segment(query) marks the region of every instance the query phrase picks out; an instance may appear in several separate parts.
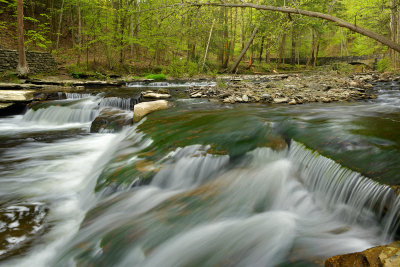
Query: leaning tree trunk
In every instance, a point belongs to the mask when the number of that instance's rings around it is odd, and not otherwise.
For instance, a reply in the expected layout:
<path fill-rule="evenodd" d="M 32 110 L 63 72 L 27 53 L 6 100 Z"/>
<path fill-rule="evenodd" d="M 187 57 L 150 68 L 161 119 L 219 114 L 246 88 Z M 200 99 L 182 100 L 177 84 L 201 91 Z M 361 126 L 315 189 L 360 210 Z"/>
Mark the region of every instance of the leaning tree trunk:
<path fill-rule="evenodd" d="M 239 56 L 232 67 L 229 71 L 231 73 L 237 72 L 236 71 L 236 70 L 243 57 L 246 53 L 250 46 L 252 44 L 255 37 L 259 29 L 259 26 L 257 26 L 254 30 L 252 34 L 252 35 Z M 261 22 L 263 19 L 262 17 Z"/>
<path fill-rule="evenodd" d="M 357 26 L 342 19 L 326 14 L 318 12 L 297 9 L 293 8 L 259 5 L 248 3 L 242 3 L 241 4 L 229 3 L 188 3 L 188 5 L 193 6 L 218 6 L 231 7 L 252 8 L 260 10 L 265 10 L 286 13 L 293 14 L 297 14 L 306 16 L 318 18 L 329 21 L 333 22 L 337 25 L 341 27 L 347 28 L 354 32 L 356 32 L 373 39 L 381 43 L 398 52 L 400 52 L 400 44 L 397 43 L 386 37 L 364 28 Z"/>
<path fill-rule="evenodd" d="M 23 0 L 17 0 L 17 24 L 18 46 L 18 51 L 19 59 L 17 68 L 18 76 L 22 77 L 26 77 L 29 73 L 29 69 L 27 64 L 25 51 L 24 40 L 23 12 Z"/>

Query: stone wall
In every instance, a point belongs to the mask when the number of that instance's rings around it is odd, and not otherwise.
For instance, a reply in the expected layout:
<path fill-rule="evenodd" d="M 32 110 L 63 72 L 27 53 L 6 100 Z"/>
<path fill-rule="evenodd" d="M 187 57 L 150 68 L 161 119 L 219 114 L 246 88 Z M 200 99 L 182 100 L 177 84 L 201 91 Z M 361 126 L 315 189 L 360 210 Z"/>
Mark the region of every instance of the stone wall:
<path fill-rule="evenodd" d="M 30 68 L 30 73 L 34 74 L 38 73 L 51 72 L 57 69 L 57 64 L 53 57 L 49 53 L 37 52 L 32 52 L 28 51 L 30 52 L 26 52 L 27 59 L 29 70 Z M 17 66 L 18 62 L 18 53 L 14 50 L 10 50 L 0 49 L 0 73 L 7 71 L 16 71 Z"/>

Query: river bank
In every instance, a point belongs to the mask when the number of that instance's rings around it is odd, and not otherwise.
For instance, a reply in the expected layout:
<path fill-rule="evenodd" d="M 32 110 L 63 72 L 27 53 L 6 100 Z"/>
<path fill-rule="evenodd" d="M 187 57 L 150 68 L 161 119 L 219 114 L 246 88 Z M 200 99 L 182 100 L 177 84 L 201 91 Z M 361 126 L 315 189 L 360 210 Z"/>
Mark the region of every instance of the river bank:
<path fill-rule="evenodd" d="M 318 102 L 324 103 L 373 99 L 376 97 L 372 89 L 375 82 L 381 81 L 398 80 L 398 76 L 390 74 L 366 73 L 347 75 L 329 72 L 314 74 L 305 73 L 260 75 L 226 75 L 215 78 L 210 77 L 192 78 L 186 82 L 198 82 L 185 86 L 181 86 L 178 98 L 204 98 L 230 104 L 241 103 L 258 103 L 287 104 L 291 105 Z M 152 90 L 154 84 L 159 85 L 159 81 L 152 80 L 118 79 L 104 81 L 69 79 L 59 79 L 55 77 L 48 77 L 42 79 L 22 80 L 18 83 L 0 83 L 0 109 L 3 115 L 10 113 L 20 112 L 26 104 L 35 101 L 41 101 L 58 99 L 58 92 L 71 92 L 90 93 L 94 94 L 105 88 L 120 88 L 128 93 L 134 86 L 136 91 L 140 88 L 147 88 L 147 99 L 158 98 L 157 94 L 162 93 L 167 99 L 172 92 L 167 88 Z M 182 82 L 182 79 L 161 81 L 167 83 Z"/>

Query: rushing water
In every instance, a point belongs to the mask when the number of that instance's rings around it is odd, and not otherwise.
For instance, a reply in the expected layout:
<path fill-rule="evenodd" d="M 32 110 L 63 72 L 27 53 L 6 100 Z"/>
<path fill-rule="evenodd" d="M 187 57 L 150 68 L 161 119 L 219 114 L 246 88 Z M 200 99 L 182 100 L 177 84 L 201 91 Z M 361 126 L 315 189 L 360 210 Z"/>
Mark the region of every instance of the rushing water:
<path fill-rule="evenodd" d="M 0 266 L 290 266 L 320 266 L 327 256 L 363 250 L 372 246 L 389 242 L 395 238 L 400 216 L 400 200 L 392 188 L 383 184 L 397 185 L 400 178 L 400 137 L 400 92 L 396 84 L 376 84 L 379 98 L 370 102 L 302 105 L 304 106 L 224 105 L 196 99 L 177 99 L 174 108 L 149 115 L 147 119 L 118 133 L 89 133 L 91 122 L 107 107 L 127 112 L 139 99 L 83 94 L 67 94 L 65 99 L 36 105 L 23 115 L 0 118 L 0 256 Z"/>

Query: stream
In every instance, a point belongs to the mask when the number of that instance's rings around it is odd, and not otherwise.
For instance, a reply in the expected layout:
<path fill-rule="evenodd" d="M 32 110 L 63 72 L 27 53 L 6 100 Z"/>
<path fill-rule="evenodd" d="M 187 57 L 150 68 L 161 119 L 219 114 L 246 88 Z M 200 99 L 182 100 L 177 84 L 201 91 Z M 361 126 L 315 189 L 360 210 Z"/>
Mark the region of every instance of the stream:
<path fill-rule="evenodd" d="M 60 99 L 34 106 L 22 115 L 0 117 L 0 266 L 167 266 L 322 266 L 326 257 L 364 250 L 373 246 L 390 243 L 399 236 L 400 200 L 395 191 L 400 180 L 400 84 L 396 82 L 382 82 L 374 84 L 378 98 L 367 102 L 291 105 L 244 104 L 231 105 L 184 97 L 184 90 L 193 83 L 170 84 L 131 84 L 121 92 L 93 94 L 60 94 Z M 172 100 L 174 108 L 153 113 L 139 123 L 125 127 L 119 132 L 105 131 L 90 133 L 91 122 L 105 109 L 116 110 L 128 118 L 132 117 L 132 107 L 140 101 L 136 92 L 150 88 L 165 88 L 176 93 Z"/>

